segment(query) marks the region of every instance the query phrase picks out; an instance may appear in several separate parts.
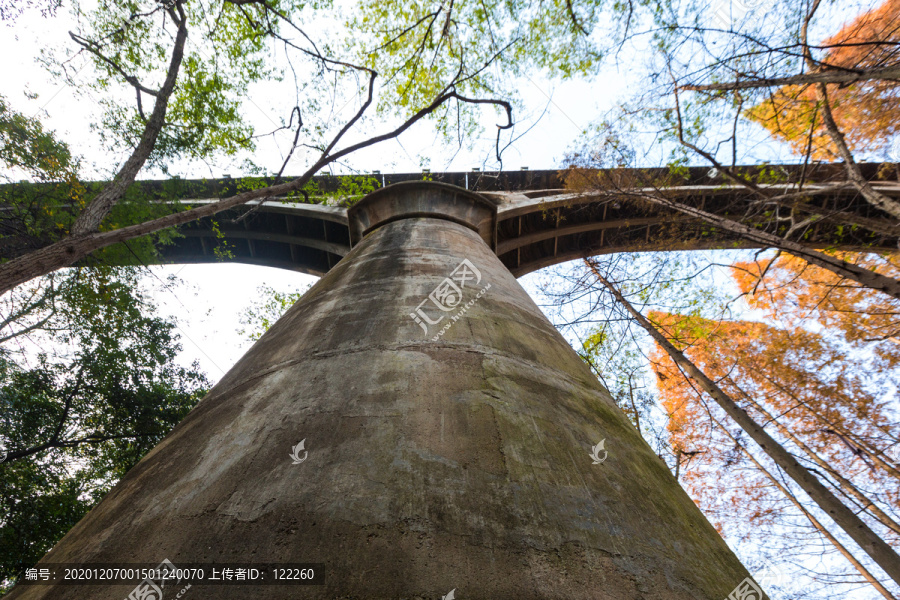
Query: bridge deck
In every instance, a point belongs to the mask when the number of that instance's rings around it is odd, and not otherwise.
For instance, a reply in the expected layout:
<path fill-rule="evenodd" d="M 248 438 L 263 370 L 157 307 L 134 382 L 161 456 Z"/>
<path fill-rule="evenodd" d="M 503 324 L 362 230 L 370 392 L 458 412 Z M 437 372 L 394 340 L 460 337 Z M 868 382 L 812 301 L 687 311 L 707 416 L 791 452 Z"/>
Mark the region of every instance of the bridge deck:
<path fill-rule="evenodd" d="M 639 200 L 642 192 L 662 193 L 719 215 L 742 215 L 753 198 L 744 188 L 726 184 L 721 175 L 707 168 L 692 168 L 676 174 L 663 170 L 577 171 L 602 181 L 586 193 L 565 187 L 566 171 L 528 171 L 371 175 L 380 186 L 412 180 L 430 179 L 473 190 L 499 201 L 495 247 L 500 260 L 516 276 L 582 256 L 626 251 L 748 247 L 741 238 Z M 160 249 L 160 263 L 210 263 L 224 260 L 277 267 L 322 276 L 349 252 L 351 243 L 346 205 L 337 194 L 343 180 L 325 175 L 314 179 L 321 196 L 271 200 L 234 209 L 179 227 L 182 237 Z M 804 241 L 817 246 L 847 249 L 897 250 L 900 236 L 889 218 L 865 201 L 854 189 L 828 183 L 844 181 L 843 167 L 834 163 L 808 166 L 784 165 L 740 168 L 746 174 L 764 175 L 774 191 L 795 191 L 802 180 L 804 192 L 817 192 L 802 200 L 818 214 L 830 216 L 809 228 Z M 160 202 L 194 206 L 232 195 L 242 190 L 275 182 L 224 178 L 216 180 L 171 180 L 138 182 L 141 193 Z M 22 224 L 4 220 L 0 213 L 0 258 L 11 258 L 33 247 L 35 242 L 23 235 Z M 862 164 L 863 175 L 886 194 L 900 199 L 900 187 L 895 170 L 874 164 Z M 847 220 L 870 220 L 866 229 L 846 226 Z M 894 181 L 883 179 L 890 170 Z"/>
<path fill-rule="evenodd" d="M 426 178 L 475 190 L 500 201 L 497 228 L 497 255 L 515 276 L 582 256 L 625 251 L 748 247 L 747 243 L 734 235 L 711 229 L 698 221 L 629 200 L 639 188 L 624 188 L 597 193 L 576 193 L 564 188 L 559 171 L 523 171 L 498 174 L 462 173 L 373 175 L 382 185 Z M 217 238 L 211 219 L 204 219 L 179 228 L 184 236 L 173 245 L 162 248 L 162 262 L 193 263 L 232 261 L 283 268 L 321 276 L 351 250 L 346 208 L 316 204 L 313 197 L 310 204 L 277 199 L 220 214 L 215 218 L 224 238 Z M 750 197 L 745 189 L 725 184 L 721 177 L 712 177 L 709 169 L 692 168 L 683 182 L 665 189 L 666 194 L 677 194 L 681 200 L 719 214 L 737 214 Z M 834 221 L 822 221 L 811 228 L 806 241 L 815 245 L 857 249 L 897 249 L 898 236 L 851 228 Z M 842 212 L 873 220 L 885 218 L 853 190 L 844 189 L 812 196 L 811 201 L 825 213 Z M 806 173 L 804 189 L 827 188 L 827 181 L 841 178 L 841 165 L 818 165 Z M 875 186 L 888 195 L 900 198 L 900 182 L 878 181 L 875 165 L 862 165 Z M 788 181 L 769 185 L 772 189 L 792 191 L 797 188 L 791 184 L 800 177 L 800 166 L 780 166 Z M 229 180 L 217 180 L 211 186 L 219 186 L 217 197 L 228 193 Z M 214 249 L 224 243 L 232 256 L 222 260 Z M 184 199 L 186 203 L 195 204 L 214 200 Z M 251 209 L 253 214 L 236 219 Z"/>

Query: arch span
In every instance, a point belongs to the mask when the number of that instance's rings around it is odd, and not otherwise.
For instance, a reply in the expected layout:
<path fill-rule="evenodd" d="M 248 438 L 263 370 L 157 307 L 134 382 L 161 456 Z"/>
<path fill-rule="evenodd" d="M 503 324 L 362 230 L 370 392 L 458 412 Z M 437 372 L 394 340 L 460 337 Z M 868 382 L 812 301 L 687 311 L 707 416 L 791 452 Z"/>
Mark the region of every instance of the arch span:
<path fill-rule="evenodd" d="M 587 255 L 630 251 L 753 247 L 733 234 L 712 230 L 700 221 L 628 200 L 658 189 L 629 187 L 601 192 L 577 193 L 564 188 L 560 171 L 521 171 L 506 173 L 456 173 L 373 175 L 383 185 L 426 178 L 474 190 L 498 203 L 496 251 L 503 264 L 517 277 L 539 269 Z M 219 214 L 215 220 L 224 237 L 217 238 L 211 218 L 189 223 L 179 230 L 185 236 L 161 251 L 161 262 L 186 263 L 233 261 L 283 268 L 320 276 L 329 271 L 352 248 L 346 207 L 276 199 Z M 784 172 L 786 181 L 766 186 L 776 192 L 794 192 L 801 177 L 810 196 L 807 201 L 827 217 L 810 227 L 806 240 L 816 246 L 849 249 L 896 250 L 900 236 L 883 216 L 849 187 L 836 188 L 825 182 L 841 177 L 841 165 L 819 165 L 802 173 L 799 164 L 770 167 Z M 667 194 L 676 194 L 681 201 L 724 215 L 752 199 L 745 188 L 727 184 L 705 168 L 691 168 L 679 184 L 665 188 Z M 876 165 L 863 165 L 874 186 L 891 197 L 900 198 L 900 182 L 878 181 Z M 879 232 L 846 226 L 845 215 L 886 224 Z M 221 244 L 226 244 L 231 256 L 222 260 L 214 249 Z M 617 170 L 618 180 L 638 179 L 627 170 Z M 215 201 L 185 199 L 186 204 Z"/>

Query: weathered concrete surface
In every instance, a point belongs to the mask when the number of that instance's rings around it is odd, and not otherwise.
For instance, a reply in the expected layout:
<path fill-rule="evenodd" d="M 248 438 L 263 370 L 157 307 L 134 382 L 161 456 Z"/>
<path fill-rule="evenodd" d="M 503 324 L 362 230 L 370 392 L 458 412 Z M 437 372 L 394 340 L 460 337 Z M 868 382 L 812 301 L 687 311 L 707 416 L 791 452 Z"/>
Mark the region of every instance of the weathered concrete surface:
<path fill-rule="evenodd" d="M 193 587 L 187 599 L 209 598 L 439 598 L 455 587 L 457 599 L 722 600 L 748 574 L 598 382 L 476 232 L 457 223 L 431 218 L 395 220 L 369 234 L 261 339 L 167 438 L 156 447 L 45 557 L 44 562 L 220 562 L 322 562 L 328 566 L 326 587 Z M 437 325 L 426 335 L 409 315 L 466 258 L 481 272 L 481 282 L 464 287 L 462 303 L 468 303 L 487 285 L 491 286 L 436 342 Z M 10 599 L 124 599 L 130 587 L 18 587 Z M 291 464 L 290 448 L 305 438 L 309 456 L 301 465 Z M 605 438 L 608 460 L 593 466 L 588 450 Z"/>
<path fill-rule="evenodd" d="M 369 232 L 391 221 L 403 218 L 424 217 L 438 218 L 459 223 L 476 231 L 489 247 L 496 250 L 497 244 L 497 215 L 500 202 L 445 183 L 413 181 L 395 184 L 375 191 L 366 196 L 365 200 L 348 208 L 349 233 L 351 245 L 355 245 Z"/>

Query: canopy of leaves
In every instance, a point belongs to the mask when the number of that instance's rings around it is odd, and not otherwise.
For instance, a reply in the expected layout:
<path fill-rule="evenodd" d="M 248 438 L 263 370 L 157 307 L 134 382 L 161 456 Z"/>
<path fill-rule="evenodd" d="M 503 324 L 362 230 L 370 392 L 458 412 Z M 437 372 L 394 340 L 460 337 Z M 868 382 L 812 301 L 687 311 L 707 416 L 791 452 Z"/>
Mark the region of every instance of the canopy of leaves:
<path fill-rule="evenodd" d="M 359 9 L 347 21 L 347 28 L 354 33 L 349 42 L 352 52 L 367 66 L 379 72 L 384 79 L 379 109 L 383 114 L 409 115 L 449 86 L 468 96 L 486 95 L 514 100 L 520 97 L 518 89 L 520 78 L 594 76 L 605 54 L 623 41 L 642 17 L 662 10 L 660 4 L 644 1 L 625 3 L 602 0 L 537 2 L 484 2 L 480 0 L 453 0 L 449 2 L 426 0 L 361 0 Z M 441 114 L 439 129 L 462 141 L 474 133 L 473 107 Z"/>
<path fill-rule="evenodd" d="M 251 306 L 244 310 L 239 318 L 242 328 L 238 330 L 238 334 L 245 337 L 251 341 L 256 341 L 292 306 L 301 298 L 308 288 L 289 292 L 283 292 L 264 284 L 257 289 L 258 300 Z"/>
<path fill-rule="evenodd" d="M 302 11 L 307 3 L 288 0 L 273 0 L 267 3 L 206 2 L 195 0 L 182 3 L 191 38 L 197 41 L 187 44 L 174 93 L 168 103 L 164 128 L 154 148 L 150 163 L 165 169 L 168 160 L 176 157 L 207 158 L 217 153 L 232 154 L 239 150 L 252 148 L 251 130 L 239 109 L 251 83 L 280 77 L 267 60 L 267 29 L 277 31 L 279 24 L 270 11 Z M 169 69 L 176 26 L 168 14 L 165 3 L 141 1 L 111 2 L 105 0 L 97 3 L 73 2 L 73 11 L 79 27 L 71 35 L 90 60 L 96 72 L 96 80 L 76 88 L 81 93 L 95 95 L 104 111 L 97 130 L 110 147 L 126 150 L 135 147 L 143 134 L 152 102 Z M 68 57 L 47 54 L 45 64 L 59 75 L 69 77 Z M 114 92 L 123 79 L 133 88 L 126 96 Z"/>
<path fill-rule="evenodd" d="M 900 134 L 900 81 L 877 79 L 832 88 L 829 94 L 834 118 L 851 149 L 857 151 L 874 151 L 884 148 L 894 136 Z M 891 66 L 900 63 L 900 0 L 884 0 L 880 6 L 859 16 L 820 44 L 825 53 L 819 62 L 826 67 L 856 71 Z M 797 154 L 804 156 L 809 148 L 812 158 L 820 160 L 840 160 L 839 155 L 825 128 L 814 86 L 791 85 L 776 89 L 763 101 L 745 111 L 746 115 L 763 126 L 775 136 L 789 143 Z"/>
<path fill-rule="evenodd" d="M 54 132 L 47 131 L 38 119 L 26 116 L 14 109 L 6 98 L 0 96 L 0 179 L 8 183 L 0 186 L 0 255 L 7 260 L 57 241 L 67 235 L 80 210 L 102 190 L 102 183 L 83 183 L 79 178 L 80 160 L 73 155 L 68 145 L 58 139 Z M 121 201 L 113 207 L 100 229 L 108 230 L 140 222 L 186 208 L 162 203 L 165 199 L 180 198 L 191 193 L 180 180 L 171 180 L 151 188 L 130 187 Z M 93 254 L 90 264 L 136 264 L 153 262 L 159 244 L 169 243 L 178 234 L 173 230 L 162 230 L 152 236 L 109 247 Z M 10 183 L 12 177 L 28 176 L 32 182 L 25 180 L 18 183 Z"/>
<path fill-rule="evenodd" d="M 900 442 L 900 429 L 895 418 L 895 396 L 884 393 L 896 385 L 893 371 L 868 357 L 860 356 L 832 337 L 799 328 L 781 328 L 757 322 L 709 320 L 666 313 L 652 313 L 653 321 L 695 364 L 803 462 L 810 465 L 823 480 L 841 490 L 836 481 L 838 476 L 851 480 L 896 521 L 900 472 L 886 454 Z M 683 480 L 692 497 L 722 532 L 738 538 L 765 542 L 769 550 L 778 545 L 797 555 L 813 551 L 818 533 L 749 455 L 755 449 L 745 437 L 672 361 L 666 352 L 657 347 L 650 356 L 656 368 L 661 399 L 670 417 L 667 426 L 672 447 L 685 458 L 682 466 Z M 865 504 L 844 493 L 846 503 L 861 511 Z M 895 531 L 875 525 L 885 538 L 897 542 Z"/>
<path fill-rule="evenodd" d="M 5 340 L 0 357 L 0 437 L 9 455 L 0 468 L 0 581 L 6 585 L 31 566 L 135 464 L 169 432 L 203 395 L 210 384 L 196 366 L 178 366 L 176 356 L 181 349 L 173 322 L 152 315 L 152 301 L 139 289 L 135 270 L 111 270 L 74 270 L 53 276 L 54 282 L 35 281 L 33 290 L 17 290 L 19 297 L 5 297 L 3 330 Z"/>
<path fill-rule="evenodd" d="M 776 259 L 737 263 L 732 268 L 732 274 L 751 307 L 763 310 L 768 318 L 790 328 L 816 327 L 840 336 L 859 350 L 871 351 L 883 361 L 882 368 L 891 369 L 900 365 L 900 345 L 897 318 L 900 308 L 896 299 L 841 278 L 829 271 L 809 264 L 794 256 L 781 254 Z M 896 255 L 884 255 L 843 253 L 839 257 L 872 270 L 894 277 L 900 276 L 900 266 Z"/>

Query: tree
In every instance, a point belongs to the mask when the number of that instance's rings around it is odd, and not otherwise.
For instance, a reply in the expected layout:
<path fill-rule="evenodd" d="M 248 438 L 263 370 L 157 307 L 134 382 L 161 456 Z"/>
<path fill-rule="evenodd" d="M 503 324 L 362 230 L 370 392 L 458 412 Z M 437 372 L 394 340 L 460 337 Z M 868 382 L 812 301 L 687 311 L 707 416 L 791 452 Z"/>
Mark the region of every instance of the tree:
<path fill-rule="evenodd" d="M 819 471 L 828 475 L 827 482 L 890 530 L 892 535 L 900 534 L 900 525 L 849 479 L 862 480 L 865 488 L 885 491 L 877 494 L 878 502 L 888 507 L 895 506 L 899 500 L 892 488 L 898 481 L 893 472 L 874 470 L 872 462 L 842 435 L 835 435 L 833 431 L 852 432 L 853 438 L 867 439 L 870 445 L 888 448 L 898 440 L 897 425 L 891 422 L 891 403 L 881 393 L 890 380 L 890 370 L 880 364 L 856 358 L 825 336 L 802 329 L 782 329 L 756 322 L 716 321 L 653 312 L 648 317 L 671 339 L 687 349 L 693 362 L 717 381 L 731 396 L 740 400 L 760 421 L 768 423 Z M 666 402 L 681 402 L 672 398 L 690 396 L 694 390 L 679 377 L 664 385 Z"/>
<path fill-rule="evenodd" d="M 113 485 L 179 422 L 204 394 L 210 383 L 196 366 L 180 367 L 175 360 L 180 349 L 174 323 L 148 313 L 152 302 L 139 290 L 136 269 L 96 269 L 61 272 L 29 284 L 44 290 L 17 289 L 18 298 L 5 297 L 5 308 L 20 307 L 4 315 L 4 344 L 0 353 L 0 433 L 7 455 L 0 467 L 2 508 L 0 522 L 0 581 L 6 587 L 53 546 Z"/>
<path fill-rule="evenodd" d="M 896 319 L 900 308 L 893 299 L 883 296 L 864 286 L 854 285 L 830 272 L 783 253 L 773 258 L 735 264 L 732 269 L 734 278 L 750 305 L 764 311 L 767 317 L 791 328 L 815 324 L 829 331 L 839 333 L 846 342 L 859 349 L 873 352 L 885 362 L 885 368 L 892 368 L 900 364 L 900 343 L 897 339 Z M 897 257 L 892 255 L 856 254 L 845 257 L 868 270 L 894 277 L 898 275 Z"/>
<path fill-rule="evenodd" d="M 785 3 L 741 11 L 724 21 L 705 4 L 690 3 L 675 11 L 663 6 L 654 22 L 659 26 L 634 33 L 651 41 L 657 52 L 647 55 L 648 84 L 608 117 L 569 162 L 580 167 L 645 167 L 648 156 L 659 156 L 660 141 L 668 146 L 667 160 L 671 175 L 693 160 L 701 160 L 713 167 L 710 184 L 734 186 L 744 191 L 744 199 L 734 201 L 725 214 L 713 214 L 668 192 L 675 177 L 646 177 L 629 185 L 618 185 L 606 178 L 602 181 L 569 183 L 575 190 L 590 193 L 604 192 L 641 204 L 651 203 L 693 217 L 759 245 L 782 249 L 870 287 L 876 287 L 896 297 L 896 284 L 881 279 L 877 285 L 858 269 L 843 270 L 847 261 L 825 258 L 807 242 L 820 223 L 832 223 L 897 236 L 900 203 L 865 176 L 843 140 L 844 133 L 834 119 L 832 93 L 841 94 L 839 86 L 859 82 L 855 89 L 894 89 L 898 75 L 891 22 L 877 19 L 890 13 L 890 6 L 859 19 L 824 42 L 810 42 L 810 32 L 837 18 L 837 6 L 813 0 L 808 3 Z M 745 107 L 765 105 L 771 89 L 787 84 L 805 86 L 815 95 L 820 125 L 844 163 L 844 177 L 817 180 L 809 164 L 816 125 L 805 129 L 803 167 L 799 177 L 789 178 L 771 168 L 738 168 L 739 157 L 763 141 L 754 136 Z M 852 195 L 831 204 L 816 201 L 819 195 L 853 189 L 882 214 L 859 218 L 841 206 L 855 200 Z M 879 169 L 876 179 L 891 178 L 892 169 Z M 839 11 L 853 10 L 841 4 Z M 872 149 L 882 142 L 873 139 Z M 655 133 L 647 140 L 647 129 Z M 793 138 L 801 139 L 799 128 Z"/>
<path fill-rule="evenodd" d="M 679 91 L 701 92 L 701 100 L 696 102 L 694 124 L 712 114 L 705 109 L 709 102 L 724 101 L 731 105 L 734 113 L 734 125 L 731 135 L 724 142 L 732 144 L 732 165 L 737 154 L 738 130 L 737 126 L 745 104 L 757 104 L 766 96 L 758 96 L 759 91 L 789 83 L 810 84 L 816 99 L 816 115 L 808 118 L 804 160 L 810 160 L 819 115 L 835 152 L 843 161 L 848 182 L 870 203 L 895 219 L 900 219 L 900 202 L 874 188 L 863 175 L 834 116 L 834 100 L 829 95 L 829 84 L 843 84 L 864 81 L 866 86 L 893 87 L 898 76 L 892 25 L 877 20 L 892 13 L 877 11 L 861 18 L 830 40 L 819 44 L 811 43 L 809 39 L 810 28 L 824 9 L 820 0 L 814 0 L 802 6 L 796 14 L 797 25 L 767 33 L 762 30 L 730 32 L 735 41 L 725 45 L 725 54 L 719 53 L 713 67 L 679 77 L 674 75 L 672 94 L 676 105 L 674 117 L 678 124 L 678 136 L 682 144 L 719 167 L 723 166 L 711 154 L 685 138 L 683 123 L 688 120 L 682 114 Z M 773 74 L 772 71 L 805 69 L 812 74 Z M 729 82 L 707 81 L 726 72 Z M 726 177 L 740 183 L 733 170 L 725 169 Z M 700 133 L 705 127 L 701 125 L 693 127 L 695 133 Z M 752 80 L 752 85 L 744 85 L 741 80 Z M 853 76 L 847 78 L 847 71 L 853 71 Z M 862 48 L 876 48 L 873 53 Z M 669 66 L 675 62 L 672 56 Z"/>
<path fill-rule="evenodd" d="M 97 193 L 99 185 L 80 182 L 78 174 L 82 163 L 72 152 L 69 145 L 59 140 L 54 132 L 47 131 L 38 119 L 26 116 L 14 110 L 7 99 L 0 97 L 0 181 L 12 182 L 25 175 L 30 181 L 1 186 L 0 197 L 4 209 L 0 215 L 0 254 L 6 259 L 19 257 L 65 238 L 74 223 L 77 213 L 72 207 L 83 207 L 85 198 Z M 132 190 L 127 191 L 121 203 L 112 208 L 108 217 L 109 224 L 128 223 L 168 214 L 170 210 L 159 203 L 181 191 L 173 186 L 167 186 L 151 197 Z M 147 262 L 154 256 L 156 246 L 170 241 L 174 232 L 162 231 L 150 237 L 106 248 L 96 253 L 89 259 L 93 264 Z"/>
<path fill-rule="evenodd" d="M 896 0 L 885 0 L 881 5 L 857 17 L 843 26 L 841 30 L 821 43 L 824 52 L 820 61 L 833 74 L 844 72 L 847 78 L 843 83 L 827 78 L 820 82 L 843 84 L 832 88 L 829 95 L 834 122 L 844 135 L 848 148 L 853 151 L 880 149 L 899 133 L 896 97 L 900 83 L 900 54 L 896 44 L 900 38 L 900 3 Z M 765 127 L 775 136 L 788 142 L 799 156 L 805 154 L 809 145 L 809 157 L 820 160 L 842 159 L 820 115 L 820 101 L 815 86 L 805 85 L 787 85 L 774 90 L 768 98 L 747 110 L 747 116 Z M 873 74 L 877 77 L 863 78 L 863 74 Z M 822 67 L 813 74 L 822 72 Z"/>
<path fill-rule="evenodd" d="M 697 386 L 715 400 L 725 413 L 739 425 L 781 469 L 785 471 L 810 497 L 823 510 L 895 581 L 900 585 L 900 558 L 894 550 L 851 510 L 840 501 L 820 480 L 801 464 L 726 393 L 666 338 L 654 325 L 632 306 L 615 285 L 601 273 L 596 264 L 586 259 L 587 264 L 598 280 L 618 302 L 688 376 L 695 381 Z"/>
<path fill-rule="evenodd" d="M 95 251 L 259 199 L 299 193 L 318 171 L 358 150 L 396 137 L 446 104 L 486 105 L 498 108 L 507 122 L 499 125 L 497 151 L 499 157 L 499 132 L 512 127 L 511 105 L 504 100 L 469 97 L 458 91 L 477 79 L 490 62 L 466 62 L 422 96 L 398 126 L 341 146 L 349 132 L 357 133 L 376 97 L 378 71 L 333 56 L 327 46 L 321 49 L 299 24 L 308 17 L 306 3 L 295 0 L 222 1 L 209 5 L 193 0 L 175 0 L 144 10 L 137 1 L 120 4 L 101 3 L 91 13 L 74 4 L 80 30 L 69 35 L 97 74 L 94 90 L 102 94 L 103 115 L 101 132 L 110 145 L 128 153 L 109 183 L 85 197 L 83 207 L 72 205 L 72 221 L 58 239 L 0 264 L 0 292 L 4 292 L 32 278 L 80 261 Z M 148 164 L 164 168 L 180 157 L 203 159 L 251 148 L 254 134 L 245 123 L 238 107 L 250 84 L 276 75 L 263 59 L 268 43 L 279 43 L 292 58 L 291 69 L 304 65 L 307 81 L 296 80 L 298 103 L 290 112 L 290 120 L 272 134 L 287 131 L 291 145 L 283 164 L 277 169 L 276 184 L 246 191 L 217 202 L 162 216 L 142 214 L 139 218 L 117 223 L 111 219 L 112 211 L 124 201 L 138 173 Z M 333 80 L 332 95 L 346 95 L 358 106 L 348 121 L 335 123 L 321 100 Z M 291 160 L 308 152 L 304 174 L 286 183 L 280 177 Z M 134 103 L 124 104 L 105 92 L 111 85 L 124 85 L 133 93 Z M 48 63 L 61 76 L 68 76 L 69 61 L 56 57 Z M 190 30 L 204 43 L 201 47 L 187 44 Z"/>
<path fill-rule="evenodd" d="M 257 299 L 253 305 L 245 309 L 239 318 L 242 328 L 238 330 L 239 334 L 254 342 L 260 338 L 282 315 L 302 297 L 309 287 L 292 292 L 282 292 L 264 284 L 257 289 Z"/>
<path fill-rule="evenodd" d="M 883 391 L 892 387 L 893 371 L 848 349 L 833 330 L 786 331 L 768 324 L 734 321 L 735 297 L 721 279 L 720 251 L 703 258 L 689 252 L 651 252 L 582 260 L 584 267 L 557 268 L 566 285 L 560 286 L 558 277 L 548 278 L 542 290 L 552 301 L 558 326 L 582 340 L 609 340 L 585 360 L 605 383 L 615 389 L 621 372 L 630 373 L 634 355 L 645 353 L 644 370 L 659 386 L 662 411 L 640 418 L 667 429 L 662 433 L 642 431 L 648 442 L 663 451 L 671 469 L 732 547 L 746 546 L 745 564 L 752 568 L 763 554 L 783 568 L 791 563 L 805 577 L 788 579 L 803 582 L 799 589 L 781 590 L 788 597 L 831 597 L 840 591 L 810 588 L 809 580 L 846 591 L 848 583 L 859 579 L 841 570 L 821 544 L 831 545 L 884 597 L 893 597 L 864 560 L 855 558 L 843 533 L 831 534 L 820 511 L 758 446 L 748 447 L 747 435 L 701 387 L 697 379 L 681 369 L 658 344 L 651 350 L 628 325 L 637 322 L 597 279 L 594 270 L 615 274 L 616 288 L 642 311 L 657 329 L 701 369 L 764 429 L 829 488 L 835 497 L 889 543 L 896 542 L 896 482 L 890 474 L 872 471 L 872 462 L 847 445 L 849 438 L 824 431 L 831 423 L 885 449 L 893 447 L 895 400 Z M 619 396 L 627 398 L 627 386 L 618 388 Z M 622 368 L 615 364 L 623 351 Z"/>

